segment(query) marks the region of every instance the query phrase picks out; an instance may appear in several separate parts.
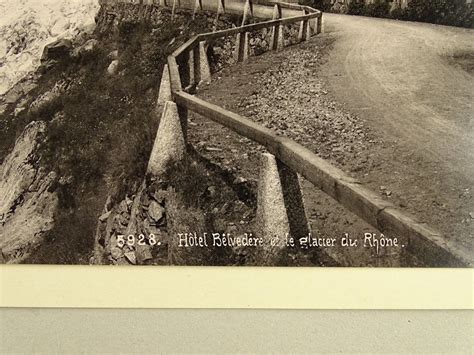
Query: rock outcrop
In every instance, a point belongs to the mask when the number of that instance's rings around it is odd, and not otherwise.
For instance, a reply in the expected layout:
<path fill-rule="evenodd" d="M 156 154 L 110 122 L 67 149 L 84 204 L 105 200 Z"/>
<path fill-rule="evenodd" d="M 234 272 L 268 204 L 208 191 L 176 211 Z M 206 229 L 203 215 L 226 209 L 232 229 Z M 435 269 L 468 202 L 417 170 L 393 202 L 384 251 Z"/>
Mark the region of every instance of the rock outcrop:
<path fill-rule="evenodd" d="M 12 85 L 39 66 L 44 46 L 61 38 L 74 38 L 79 33 L 85 31 L 90 32 L 94 27 L 94 18 L 98 10 L 98 0 L 37 0 L 33 1 L 27 0 L 1 0 L 0 5 L 0 52 L 0 95 L 4 94 Z"/>
<path fill-rule="evenodd" d="M 17 139 L 14 149 L 5 159 L 0 168 L 0 249 L 4 256 L 7 263 L 18 263 L 28 256 L 43 240 L 47 232 L 53 227 L 54 215 L 59 200 L 54 190 L 58 178 L 54 172 L 48 173 L 38 166 L 37 147 L 45 128 L 45 122 L 32 122 L 25 129 L 21 136 Z"/>

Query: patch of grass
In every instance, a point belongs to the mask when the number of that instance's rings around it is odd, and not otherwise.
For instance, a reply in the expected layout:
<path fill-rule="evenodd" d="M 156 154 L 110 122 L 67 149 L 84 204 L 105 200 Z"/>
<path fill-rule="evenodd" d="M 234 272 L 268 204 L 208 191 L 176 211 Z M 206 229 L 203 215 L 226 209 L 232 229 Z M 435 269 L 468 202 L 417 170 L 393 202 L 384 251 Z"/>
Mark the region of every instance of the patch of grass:
<path fill-rule="evenodd" d="M 227 182 L 223 172 L 211 171 L 200 156 L 191 149 L 188 158 L 169 169 L 164 184 L 157 183 L 158 188 L 167 189 L 171 195 L 166 199 L 167 221 L 167 233 L 171 236 L 169 248 L 170 257 L 172 264 L 183 265 L 237 265 L 256 264 L 254 248 L 238 251 L 231 247 L 212 247 L 212 233 L 227 233 L 231 232 L 233 236 L 242 236 L 253 231 L 253 221 L 255 213 L 255 204 L 250 206 L 244 203 L 248 201 L 239 198 L 238 194 L 231 184 Z M 184 232 L 195 232 L 199 235 L 207 233 L 208 248 L 177 248 L 176 234 Z M 244 224 L 239 222 L 245 220 Z"/>

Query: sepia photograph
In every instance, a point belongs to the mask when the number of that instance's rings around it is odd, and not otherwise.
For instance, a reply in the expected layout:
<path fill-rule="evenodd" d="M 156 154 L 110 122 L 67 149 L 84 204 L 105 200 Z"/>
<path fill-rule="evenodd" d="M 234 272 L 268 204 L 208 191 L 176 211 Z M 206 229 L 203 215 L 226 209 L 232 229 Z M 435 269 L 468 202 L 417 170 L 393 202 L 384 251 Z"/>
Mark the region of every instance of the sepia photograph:
<path fill-rule="evenodd" d="M 152 266 L 248 266 L 447 268 L 472 268 L 474 257 L 474 4 L 466 0 L 0 0 L 0 264 L 14 264 Z"/>

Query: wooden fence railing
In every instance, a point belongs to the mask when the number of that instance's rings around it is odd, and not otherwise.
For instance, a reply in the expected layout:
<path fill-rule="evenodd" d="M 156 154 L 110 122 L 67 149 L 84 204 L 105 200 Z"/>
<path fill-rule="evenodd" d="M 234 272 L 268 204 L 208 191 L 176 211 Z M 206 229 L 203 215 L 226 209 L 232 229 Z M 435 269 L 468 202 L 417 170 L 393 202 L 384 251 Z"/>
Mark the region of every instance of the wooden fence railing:
<path fill-rule="evenodd" d="M 185 8 L 193 11 L 210 10 L 219 14 L 224 12 L 240 13 L 243 17 L 243 25 L 240 27 L 195 35 L 171 54 L 168 58 L 165 77 L 169 88 L 168 99 L 174 101 L 177 106 L 184 135 L 186 137 L 188 111 L 192 111 L 221 124 L 242 136 L 262 145 L 275 157 L 277 161 L 305 178 L 345 207 L 382 232 L 388 231 L 396 235 L 408 238 L 407 250 L 428 265 L 445 266 L 461 266 L 472 265 L 470 256 L 450 243 L 437 231 L 402 212 L 391 203 L 383 199 L 357 181 L 294 141 L 277 135 L 272 131 L 242 116 L 205 101 L 190 94 L 190 88 L 211 80 L 206 47 L 212 44 L 215 39 L 236 35 L 236 61 L 245 61 L 248 57 L 248 36 L 250 32 L 266 28 L 272 30 L 271 50 L 280 50 L 283 46 L 283 25 L 299 24 L 298 40 L 304 41 L 321 32 L 322 12 L 306 6 L 277 2 L 260 1 L 253 3 L 248 0 L 244 3 L 236 0 L 159 0 L 160 6 L 171 6 L 173 15 L 178 8 Z M 250 16 L 271 20 L 250 24 L 244 24 Z M 142 0 L 143 4 L 156 2 Z"/>

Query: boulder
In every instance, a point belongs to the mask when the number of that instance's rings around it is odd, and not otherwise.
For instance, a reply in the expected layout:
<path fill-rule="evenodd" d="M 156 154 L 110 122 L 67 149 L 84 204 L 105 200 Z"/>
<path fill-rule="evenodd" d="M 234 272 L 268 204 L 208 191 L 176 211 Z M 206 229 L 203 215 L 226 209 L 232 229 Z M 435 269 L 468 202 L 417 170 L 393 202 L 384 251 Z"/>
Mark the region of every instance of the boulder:
<path fill-rule="evenodd" d="M 72 41 L 65 39 L 61 39 L 56 41 L 45 46 L 43 52 L 41 59 L 42 64 L 52 61 L 60 61 L 69 58 L 70 51 L 72 47 Z"/>

